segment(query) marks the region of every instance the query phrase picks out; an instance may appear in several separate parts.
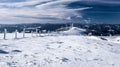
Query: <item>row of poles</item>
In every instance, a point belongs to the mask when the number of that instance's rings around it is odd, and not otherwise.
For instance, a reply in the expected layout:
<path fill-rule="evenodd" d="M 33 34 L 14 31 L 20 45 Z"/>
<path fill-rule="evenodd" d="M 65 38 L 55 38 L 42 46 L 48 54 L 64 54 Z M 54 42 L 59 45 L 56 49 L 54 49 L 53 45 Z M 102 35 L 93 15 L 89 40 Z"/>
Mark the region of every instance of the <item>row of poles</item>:
<path fill-rule="evenodd" d="M 38 33 L 38 28 L 33 28 L 35 29 L 35 32 L 35 33 L 37 37 L 39 33 L 39 37 L 41 32 L 39 31 Z M 6 40 L 7 38 L 6 39 L 7 33 L 7 29 L 4 29 L 4 35 L 3 39 Z M 18 37 L 18 30 L 15 30 L 15 39 L 19 38 Z M 23 36 L 21 37 L 25 38 L 26 28 L 24 28 L 23 31 Z M 31 35 L 33 38 L 33 34 L 34 32 L 32 31 L 31 30 Z M 46 32 L 46 30 L 41 30 L 44 32 Z"/>
<path fill-rule="evenodd" d="M 7 33 L 7 29 L 4 29 L 4 35 L 3 39 L 6 40 Z M 15 39 L 17 39 L 18 34 L 18 30 L 15 30 Z M 23 29 L 23 39 L 25 36 L 25 29 Z"/>
<path fill-rule="evenodd" d="M 35 29 L 35 30 L 36 35 L 37 37 L 39 32 L 39 37 L 41 32 L 40 31 L 38 32 L 38 29 L 42 28 L 39 26 L 40 27 L 32 28 L 24 28 L 23 31 L 23 38 L 25 38 L 25 34 L 27 29 Z M 8 29 L 4 29 L 4 35 L 3 39 L 6 40 L 7 30 Z M 18 35 L 18 30 L 16 28 L 15 33 L 15 39 L 19 38 L 17 37 Z M 31 31 L 31 35 L 33 38 L 33 33 L 35 32 Z M 43 33 L 47 32 L 46 30 L 42 30 Z M 75 25 L 71 24 L 71 28 L 72 27 Z M 56 32 L 58 32 L 57 29 Z M 50 32 L 51 31 L 48 32 L 49 34 Z M 66 27 L 67 27 L 67 26 L 66 25 Z"/>

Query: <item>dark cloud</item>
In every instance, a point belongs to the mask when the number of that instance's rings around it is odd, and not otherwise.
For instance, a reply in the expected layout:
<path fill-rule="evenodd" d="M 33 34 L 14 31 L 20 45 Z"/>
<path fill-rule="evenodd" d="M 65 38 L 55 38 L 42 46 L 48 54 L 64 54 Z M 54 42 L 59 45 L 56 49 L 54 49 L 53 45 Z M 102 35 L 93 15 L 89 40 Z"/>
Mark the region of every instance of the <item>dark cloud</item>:
<path fill-rule="evenodd" d="M 55 17 L 43 16 L 13 16 L 15 17 L 28 18 L 37 19 L 48 20 L 48 19 L 51 20 L 55 20 L 56 18 L 56 20 L 60 18 Z"/>

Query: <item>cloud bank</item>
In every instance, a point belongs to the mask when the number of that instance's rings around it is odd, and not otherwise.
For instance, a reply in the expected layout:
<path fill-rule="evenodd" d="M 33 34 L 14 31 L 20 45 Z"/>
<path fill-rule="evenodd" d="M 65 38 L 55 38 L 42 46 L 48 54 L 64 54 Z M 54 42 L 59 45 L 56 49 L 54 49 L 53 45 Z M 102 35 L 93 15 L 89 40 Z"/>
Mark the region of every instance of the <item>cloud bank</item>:
<path fill-rule="evenodd" d="M 67 8 L 66 5 L 73 2 L 77 1 L 79 0 L 73 0 L 75 1 L 71 0 L 8 0 L 10 1 L 6 0 L 1 0 L 0 3 L 0 24 L 6 24 L 21 23 L 62 23 L 67 22 L 69 21 L 71 16 L 75 16 L 80 15 L 76 12 L 79 10 L 82 10 L 90 8 L 88 7 L 83 8 L 71 9 Z"/>
<path fill-rule="evenodd" d="M 120 11 L 119 6 L 120 8 L 120 1 L 118 0 L 0 0 L 0 24 L 7 24 L 28 23 L 58 23 L 75 22 L 87 22 L 87 24 L 89 20 L 87 19 L 92 19 L 90 18 L 96 19 L 102 22 L 102 21 L 97 18 L 94 18 L 94 16 L 97 17 L 96 15 L 99 15 L 100 18 L 101 16 L 102 18 L 101 14 L 98 14 L 98 12 L 105 13 L 107 13 L 106 15 L 108 15 L 107 17 L 111 17 L 108 14 L 109 13 L 112 13 L 112 18 L 116 19 L 116 12 L 119 13 Z M 117 16 L 118 18 L 120 15 L 120 13 L 118 17 L 118 13 Z M 90 16 L 94 15 L 93 17 Z M 108 21 L 109 18 L 107 18 Z M 113 22 L 115 21 L 113 20 L 112 20 Z M 90 13 L 91 11 L 91 15 Z M 104 15 L 106 14 L 102 14 Z M 105 18 L 104 20 L 106 20 Z M 96 21 L 95 19 L 94 21 Z M 93 13 L 95 14 L 92 14 Z"/>

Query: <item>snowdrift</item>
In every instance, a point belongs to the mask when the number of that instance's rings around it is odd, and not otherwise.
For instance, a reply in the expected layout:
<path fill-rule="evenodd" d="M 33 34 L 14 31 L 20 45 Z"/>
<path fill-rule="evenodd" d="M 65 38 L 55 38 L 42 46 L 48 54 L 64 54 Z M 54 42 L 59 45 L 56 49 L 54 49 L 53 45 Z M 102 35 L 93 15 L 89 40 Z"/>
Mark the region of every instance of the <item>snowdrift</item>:
<path fill-rule="evenodd" d="M 71 27 L 69 30 L 60 32 L 61 34 L 68 35 L 86 35 L 83 33 L 87 30 L 75 27 Z"/>

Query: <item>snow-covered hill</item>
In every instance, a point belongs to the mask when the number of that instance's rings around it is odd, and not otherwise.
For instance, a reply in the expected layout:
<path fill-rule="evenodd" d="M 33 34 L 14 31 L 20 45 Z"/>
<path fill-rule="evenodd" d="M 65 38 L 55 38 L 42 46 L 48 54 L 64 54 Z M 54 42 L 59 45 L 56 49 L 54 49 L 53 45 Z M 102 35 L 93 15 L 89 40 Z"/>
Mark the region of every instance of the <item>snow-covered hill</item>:
<path fill-rule="evenodd" d="M 120 65 L 120 61 L 119 63 L 120 57 L 120 44 L 118 43 L 112 42 L 110 38 L 101 37 L 89 36 L 79 36 L 75 35 L 63 36 L 53 36 L 35 37 L 31 37 L 29 33 L 26 37 L 28 38 L 10 39 L 13 37 L 9 38 L 14 34 L 8 34 L 8 40 L 5 40 L 1 39 L 0 42 L 0 67 L 119 67 Z"/>
<path fill-rule="evenodd" d="M 84 32 L 87 30 L 75 27 L 71 27 L 69 30 L 60 32 L 61 34 L 68 35 L 84 35 Z"/>

